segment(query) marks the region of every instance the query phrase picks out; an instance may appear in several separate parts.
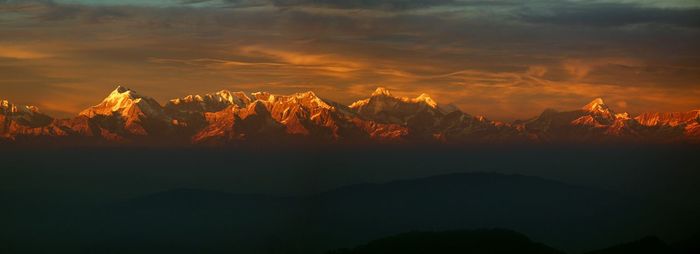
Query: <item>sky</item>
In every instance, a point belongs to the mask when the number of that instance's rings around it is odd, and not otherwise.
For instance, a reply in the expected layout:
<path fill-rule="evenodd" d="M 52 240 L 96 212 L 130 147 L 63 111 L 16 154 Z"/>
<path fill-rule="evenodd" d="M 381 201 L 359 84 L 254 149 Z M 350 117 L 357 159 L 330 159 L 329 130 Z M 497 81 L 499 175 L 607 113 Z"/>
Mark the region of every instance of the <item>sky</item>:
<path fill-rule="evenodd" d="M 19 104 L 36 105 L 44 112 L 57 117 L 69 117 L 90 106 L 98 103 L 118 85 L 126 86 L 163 103 L 172 98 L 223 90 L 251 92 L 262 91 L 285 94 L 311 90 L 323 98 L 347 104 L 368 97 L 377 86 L 387 87 L 396 95 L 414 97 L 426 92 L 441 104 L 453 103 L 465 112 L 498 120 L 528 119 L 548 108 L 567 110 L 579 108 L 599 96 L 616 112 L 683 111 L 700 108 L 700 1 L 696 0 L 501 0 L 152 0 L 0 0 L 0 98 Z"/>

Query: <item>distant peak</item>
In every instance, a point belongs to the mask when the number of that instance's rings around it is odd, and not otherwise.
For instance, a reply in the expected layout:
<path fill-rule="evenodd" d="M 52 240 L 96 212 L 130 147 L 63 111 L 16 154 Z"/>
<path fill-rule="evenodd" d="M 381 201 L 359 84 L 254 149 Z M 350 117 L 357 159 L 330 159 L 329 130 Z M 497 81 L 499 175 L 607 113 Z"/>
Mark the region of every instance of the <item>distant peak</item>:
<path fill-rule="evenodd" d="M 437 106 L 437 102 L 431 98 L 428 94 L 424 93 L 421 94 L 421 95 L 414 99 L 416 100 L 416 101 L 425 103 L 431 107 L 436 108 Z"/>
<path fill-rule="evenodd" d="M 125 119 L 135 119 L 138 114 L 152 115 L 153 116 L 158 115 L 160 118 L 161 112 L 161 105 L 152 98 L 140 95 L 133 90 L 123 86 L 119 85 L 100 104 L 91 107 L 80 112 L 79 115 L 90 117 L 93 117 L 99 115 L 105 115 L 109 116 L 116 112 L 120 113 Z M 138 108 L 137 112 L 130 109 Z"/>
<path fill-rule="evenodd" d="M 274 100 L 274 95 L 268 92 L 254 92 L 250 94 L 253 96 L 255 100 L 270 101 Z"/>
<path fill-rule="evenodd" d="M 0 113 L 13 113 L 17 110 L 15 105 L 10 102 L 7 100 L 0 100 Z"/>
<path fill-rule="evenodd" d="M 389 90 L 383 87 L 379 87 L 375 89 L 375 90 L 372 94 L 372 96 L 384 95 L 385 96 L 391 96 L 391 94 Z"/>
<path fill-rule="evenodd" d="M 232 92 L 226 89 L 222 89 L 224 90 L 221 90 L 215 93 L 216 94 L 232 94 Z"/>
<path fill-rule="evenodd" d="M 37 107 L 28 105 L 21 105 L 13 104 L 12 102 L 2 99 L 4 100 L 0 100 L 0 113 L 39 113 L 39 109 Z"/>
<path fill-rule="evenodd" d="M 430 99 L 432 100 L 428 94 L 424 93 L 420 94 L 417 98 L 418 99 Z"/>
<path fill-rule="evenodd" d="M 631 119 L 628 113 L 626 112 L 622 113 L 615 114 L 615 118 L 618 119 L 628 120 Z"/>
<path fill-rule="evenodd" d="M 119 98 L 124 97 L 128 97 L 132 99 L 142 98 L 141 97 L 141 96 L 136 93 L 136 91 L 120 85 L 118 85 L 114 91 L 105 99 L 108 99 L 106 100 Z"/>
<path fill-rule="evenodd" d="M 401 101 L 405 103 L 417 103 L 424 104 L 432 108 L 437 109 L 439 104 L 427 94 L 425 93 L 420 94 L 419 96 L 414 98 L 393 96 L 389 90 L 383 87 L 378 87 L 371 95 L 371 97 L 367 99 L 357 101 L 353 103 L 348 107 L 353 108 L 358 108 L 368 104 L 372 100 L 379 100 L 381 101 L 387 98 L 391 100 L 396 100 Z"/>
<path fill-rule="evenodd" d="M 308 92 L 297 93 L 296 96 L 299 97 L 317 97 L 315 93 L 312 91 L 306 91 Z"/>
<path fill-rule="evenodd" d="M 593 112 L 598 111 L 607 111 L 608 109 L 608 107 L 604 102 L 602 98 L 597 98 L 595 99 L 586 105 L 582 108 L 584 110 Z"/>
<path fill-rule="evenodd" d="M 114 92 L 119 93 L 124 93 L 130 91 L 132 91 L 128 88 L 124 87 L 120 85 L 118 85 L 114 91 Z"/>

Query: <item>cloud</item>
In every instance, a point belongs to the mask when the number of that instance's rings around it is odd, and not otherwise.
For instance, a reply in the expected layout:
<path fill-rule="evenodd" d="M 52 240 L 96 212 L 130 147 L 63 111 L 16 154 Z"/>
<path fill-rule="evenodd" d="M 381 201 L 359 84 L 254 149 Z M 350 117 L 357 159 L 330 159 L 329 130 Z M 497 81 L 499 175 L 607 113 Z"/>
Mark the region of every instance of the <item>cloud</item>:
<path fill-rule="evenodd" d="M 526 22 L 535 23 L 572 26 L 613 27 L 640 24 L 656 24 L 673 25 L 683 27 L 691 27 L 696 28 L 700 27 L 700 6 L 692 8 L 658 8 L 638 5 L 633 3 L 605 3 L 593 2 L 591 3 L 558 4 L 545 9 L 537 11 L 529 9 L 521 10 L 519 14 L 520 19 Z"/>
<path fill-rule="evenodd" d="M 12 100 L 34 104 L 48 100 L 71 102 L 65 106 L 45 104 L 53 111 L 80 109 L 98 102 L 119 82 L 163 101 L 179 96 L 227 89 L 248 91 L 263 90 L 279 93 L 313 90 L 326 98 L 346 103 L 365 97 L 378 85 L 395 88 L 398 95 L 413 97 L 425 91 L 442 103 L 454 102 L 467 112 L 497 119 L 525 118 L 539 113 L 543 108 L 558 104 L 563 109 L 577 108 L 599 95 L 612 102 L 625 101 L 631 111 L 670 109 L 679 111 L 697 107 L 700 90 L 700 34 L 692 27 L 645 26 L 619 27 L 620 22 L 602 25 L 527 19 L 522 17 L 550 17 L 569 6 L 575 12 L 595 13 L 596 8 L 618 8 L 608 12 L 620 12 L 626 8 L 664 11 L 661 7 L 637 2 L 567 1 L 542 0 L 524 1 L 298 1 L 274 2 L 266 0 L 210 1 L 165 0 L 156 6 L 134 2 L 102 1 L 99 5 L 83 1 L 24 1 L 0 2 L 0 93 Z M 675 10 L 689 10 L 693 7 L 676 7 Z"/>
<path fill-rule="evenodd" d="M 610 57 L 606 58 L 580 59 L 565 59 L 562 64 L 567 73 L 576 79 L 581 79 L 589 75 L 590 72 L 596 69 L 601 68 L 612 66 L 618 66 L 635 68 L 639 68 L 645 66 L 642 62 L 636 59 L 630 58 L 619 58 Z"/>
<path fill-rule="evenodd" d="M 619 101 L 614 104 L 619 108 L 622 109 L 626 109 L 628 105 L 626 101 L 622 100 Z"/>
<path fill-rule="evenodd" d="M 24 47 L 20 46 L 6 45 L 0 44 L 0 58 L 8 58 L 24 60 L 39 59 L 51 57 L 51 55 L 34 50 Z"/>
<path fill-rule="evenodd" d="M 391 10 L 405 10 L 438 6 L 456 3 L 456 1 L 452 0 L 364 0 L 358 1 L 336 0 L 271 0 L 276 6 L 285 7 L 310 6 L 325 7 L 343 9 L 368 9 Z"/>
<path fill-rule="evenodd" d="M 542 77 L 547 73 L 548 69 L 546 66 L 536 65 L 532 66 L 529 66 L 527 72 L 525 72 L 529 75 L 531 75 L 537 77 Z"/>

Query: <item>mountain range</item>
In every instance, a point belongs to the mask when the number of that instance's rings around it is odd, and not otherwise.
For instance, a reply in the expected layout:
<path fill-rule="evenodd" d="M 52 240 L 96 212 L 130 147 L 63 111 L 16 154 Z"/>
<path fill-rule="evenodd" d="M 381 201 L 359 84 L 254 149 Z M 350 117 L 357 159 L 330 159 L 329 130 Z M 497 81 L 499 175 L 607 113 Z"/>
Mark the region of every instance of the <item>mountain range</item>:
<path fill-rule="evenodd" d="M 561 254 L 565 253 L 540 243 L 534 242 L 525 235 L 507 229 L 482 229 L 478 230 L 429 231 L 421 232 L 409 232 L 374 240 L 366 244 L 350 249 L 340 249 L 327 252 L 327 254 L 373 254 L 386 253 L 421 254 L 428 250 L 433 253 L 441 253 L 445 254 L 456 253 L 484 253 L 495 254 L 499 253 L 546 254 Z M 589 252 L 585 254 L 676 254 L 695 253 L 692 249 L 681 248 L 675 248 L 671 245 L 654 236 L 647 236 L 638 240 L 617 245 L 603 249 Z"/>
<path fill-rule="evenodd" d="M 70 144 L 80 141 L 92 144 L 186 144 L 225 145 L 252 142 L 319 142 L 352 143 L 380 142 L 385 143 L 425 142 L 446 143 L 489 143 L 522 142 L 552 143 L 565 142 L 672 142 L 695 143 L 700 142 L 700 110 L 665 113 L 653 112 L 632 116 L 626 113 L 615 113 L 599 97 L 579 109 L 568 111 L 546 110 L 538 116 L 525 120 L 502 122 L 468 114 L 450 104 L 446 105 L 438 103 L 425 93 L 413 98 L 393 96 L 386 88 L 377 88 L 368 98 L 355 102 L 348 106 L 319 97 L 312 91 L 281 96 L 263 91 L 249 94 L 224 90 L 206 95 L 191 95 L 171 100 L 162 105 L 154 99 L 119 85 L 100 103 L 82 111 L 78 116 L 68 119 L 55 119 L 40 112 L 37 107 L 16 105 L 6 100 L 0 100 L 0 142 L 13 143 L 56 141 L 65 141 Z"/>

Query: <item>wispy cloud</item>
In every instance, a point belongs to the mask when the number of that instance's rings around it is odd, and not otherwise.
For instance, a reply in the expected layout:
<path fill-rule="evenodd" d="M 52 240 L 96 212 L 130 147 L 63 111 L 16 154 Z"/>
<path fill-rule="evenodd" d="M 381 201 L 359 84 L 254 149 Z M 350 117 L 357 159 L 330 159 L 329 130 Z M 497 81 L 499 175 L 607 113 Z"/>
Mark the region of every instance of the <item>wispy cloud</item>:
<path fill-rule="evenodd" d="M 96 103 L 117 84 L 125 84 L 162 101 L 183 95 L 227 89 L 248 91 L 265 90 L 282 93 L 311 90 L 330 99 L 346 103 L 365 97 L 377 86 L 393 87 L 398 95 L 414 97 L 424 91 L 444 103 L 454 102 L 467 112 L 499 119 L 523 118 L 537 114 L 545 107 L 577 108 L 592 98 L 602 96 L 612 105 L 624 105 L 628 111 L 700 109 L 697 95 L 700 91 L 700 28 L 697 23 L 699 5 L 684 1 L 606 0 L 584 1 L 535 0 L 531 1 L 427 0 L 348 1 L 322 0 L 193 0 L 129 1 L 0 0 L 0 96 L 22 103 L 39 104 L 64 115 Z"/>
<path fill-rule="evenodd" d="M 569 74 L 576 79 L 579 80 L 589 75 L 590 72 L 595 70 L 595 69 L 608 67 L 613 66 L 618 66 L 630 68 L 642 68 L 646 65 L 644 63 L 636 59 L 630 58 L 623 58 L 605 57 L 607 58 L 580 59 L 582 58 L 566 59 L 563 62 L 563 67 L 566 71 Z"/>
<path fill-rule="evenodd" d="M 558 25 L 600 26 L 604 27 L 632 25 L 637 24 L 663 24 L 680 26 L 685 27 L 700 27 L 700 5 L 693 8 L 659 8 L 639 5 L 633 2 L 625 3 L 602 3 L 594 2 L 581 2 L 577 4 L 559 4 L 541 11 L 535 11 L 521 12 L 519 16 L 526 22 L 543 23 Z"/>
<path fill-rule="evenodd" d="M 10 45 L 4 45 L 0 44 L 0 58 L 8 58 L 25 60 L 32 59 L 38 59 L 47 58 L 51 56 L 51 55 L 28 48 L 27 47 Z"/>

